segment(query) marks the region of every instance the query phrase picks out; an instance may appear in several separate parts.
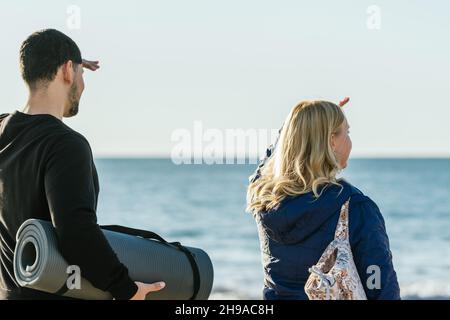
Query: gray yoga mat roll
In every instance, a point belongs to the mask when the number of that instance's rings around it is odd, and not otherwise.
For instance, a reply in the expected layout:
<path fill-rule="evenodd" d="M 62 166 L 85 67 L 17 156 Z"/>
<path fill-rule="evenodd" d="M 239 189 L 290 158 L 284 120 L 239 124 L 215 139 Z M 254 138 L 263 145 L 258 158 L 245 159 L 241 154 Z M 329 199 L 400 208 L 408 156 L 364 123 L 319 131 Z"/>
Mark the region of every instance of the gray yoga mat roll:
<path fill-rule="evenodd" d="M 102 230 L 119 259 L 128 268 L 130 277 L 135 281 L 150 283 L 163 281 L 167 284 L 163 290 L 147 295 L 147 300 L 190 300 L 193 296 L 195 291 L 195 272 L 192 264 L 194 260 L 198 270 L 198 276 L 196 300 L 207 300 L 211 292 L 213 283 L 213 267 L 209 256 L 201 249 L 189 247 L 183 247 L 191 253 L 191 261 L 186 253 L 174 244 L 158 241 L 124 233 L 107 230 Z M 21 286 L 73 298 L 99 300 L 112 299 L 111 294 L 96 288 L 87 280 L 81 277 L 81 289 L 67 289 L 68 269 L 69 265 L 59 252 L 56 235 L 54 228 L 51 222 L 35 219 L 31 219 L 24 222 L 17 232 L 17 242 L 14 257 L 14 270 L 16 279 Z"/>

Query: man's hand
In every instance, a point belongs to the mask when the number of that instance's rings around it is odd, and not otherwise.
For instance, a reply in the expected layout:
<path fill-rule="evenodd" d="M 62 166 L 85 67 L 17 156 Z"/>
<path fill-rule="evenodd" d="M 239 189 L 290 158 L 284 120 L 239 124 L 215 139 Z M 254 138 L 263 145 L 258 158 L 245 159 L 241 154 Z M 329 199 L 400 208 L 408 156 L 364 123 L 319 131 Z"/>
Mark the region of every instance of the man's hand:
<path fill-rule="evenodd" d="M 91 61 L 83 59 L 82 61 L 82 65 L 83 67 L 88 69 L 92 71 L 96 71 L 99 67 L 100 69 L 99 62 L 100 61 Z"/>
<path fill-rule="evenodd" d="M 138 289 L 136 293 L 131 299 L 132 300 L 145 300 L 147 294 L 154 292 L 159 291 L 165 287 L 165 283 L 164 282 L 160 282 L 149 284 L 147 284 L 139 282 L 135 282 L 138 288 Z"/>

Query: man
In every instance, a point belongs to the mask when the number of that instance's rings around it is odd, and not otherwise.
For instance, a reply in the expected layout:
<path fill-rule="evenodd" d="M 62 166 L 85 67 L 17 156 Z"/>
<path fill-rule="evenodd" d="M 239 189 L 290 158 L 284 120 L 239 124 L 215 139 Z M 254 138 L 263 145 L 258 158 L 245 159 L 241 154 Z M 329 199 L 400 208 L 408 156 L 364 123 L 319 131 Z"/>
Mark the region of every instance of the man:
<path fill-rule="evenodd" d="M 23 222 L 31 218 L 51 220 L 55 228 L 61 253 L 69 264 L 79 266 L 83 277 L 90 281 L 97 288 L 110 292 L 115 299 L 144 299 L 149 292 L 161 290 L 165 285 L 162 281 L 154 284 L 135 283 L 129 277 L 127 268 L 120 262 L 107 241 L 97 223 L 96 210 L 99 188 L 98 178 L 89 144 L 84 137 L 67 126 L 62 122 L 62 118 L 75 116 L 78 112 L 79 102 L 84 88 L 83 75 L 83 66 L 93 70 L 98 68 L 97 63 L 82 60 L 80 50 L 72 39 L 57 30 L 49 29 L 34 33 L 25 40 L 20 49 L 20 65 L 22 76 L 29 89 L 28 103 L 22 112 L 16 111 L 11 114 L 0 115 L 0 299 L 57 299 L 57 296 L 25 288 L 21 288 L 15 280 L 13 268 L 13 260 L 16 232 Z"/>

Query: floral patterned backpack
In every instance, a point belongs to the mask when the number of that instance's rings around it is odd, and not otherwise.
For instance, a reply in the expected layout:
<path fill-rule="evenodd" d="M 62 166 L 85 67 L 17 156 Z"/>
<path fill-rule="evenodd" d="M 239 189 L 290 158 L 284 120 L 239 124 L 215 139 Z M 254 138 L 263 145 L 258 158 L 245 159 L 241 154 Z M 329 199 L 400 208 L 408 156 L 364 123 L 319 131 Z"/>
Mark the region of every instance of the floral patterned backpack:
<path fill-rule="evenodd" d="M 367 300 L 365 292 L 354 262 L 349 240 L 349 205 L 350 199 L 348 199 L 341 208 L 340 215 L 335 233 L 334 239 L 328 246 L 317 263 L 309 269 L 310 275 L 304 287 L 307 295 L 310 300 Z"/>

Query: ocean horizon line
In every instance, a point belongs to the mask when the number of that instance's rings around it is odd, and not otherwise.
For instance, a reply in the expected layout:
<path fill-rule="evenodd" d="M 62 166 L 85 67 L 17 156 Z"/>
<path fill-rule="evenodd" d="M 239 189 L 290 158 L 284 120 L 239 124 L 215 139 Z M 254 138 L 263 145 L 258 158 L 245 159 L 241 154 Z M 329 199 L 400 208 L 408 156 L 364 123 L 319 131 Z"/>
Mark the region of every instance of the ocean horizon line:
<path fill-rule="evenodd" d="M 369 155 L 365 156 L 355 156 L 350 158 L 349 160 L 403 160 L 450 160 L 450 155 L 422 155 L 411 156 L 399 155 L 386 155 L 378 156 Z M 160 155 L 94 155 L 94 159 L 97 160 L 167 160 L 172 161 L 172 158 L 170 156 Z M 250 157 L 239 157 L 234 159 L 234 163 L 225 163 L 225 158 L 223 164 L 249 164 L 248 162 L 249 160 L 254 161 L 254 158 Z M 191 158 L 193 163 L 198 164 L 197 161 L 204 161 L 209 159 Z M 245 161 L 245 163 L 241 163 L 239 162 Z"/>

